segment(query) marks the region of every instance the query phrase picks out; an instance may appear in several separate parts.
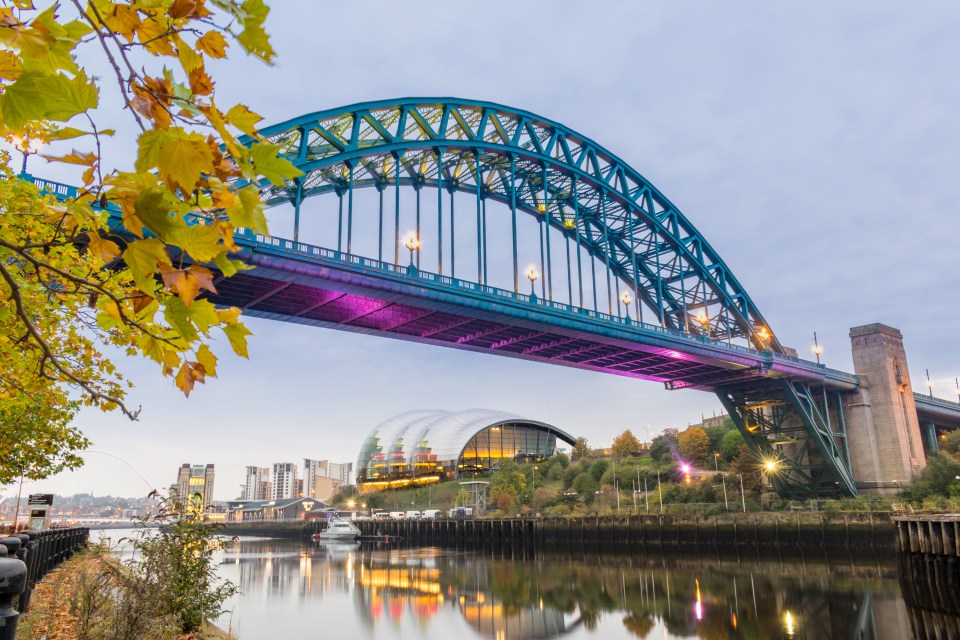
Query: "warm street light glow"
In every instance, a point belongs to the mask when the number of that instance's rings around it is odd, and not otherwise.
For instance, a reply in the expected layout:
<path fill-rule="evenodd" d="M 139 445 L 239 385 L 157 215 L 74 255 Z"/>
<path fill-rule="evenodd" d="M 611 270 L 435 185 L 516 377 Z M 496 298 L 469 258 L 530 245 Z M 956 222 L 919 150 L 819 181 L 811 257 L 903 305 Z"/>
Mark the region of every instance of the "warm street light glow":
<path fill-rule="evenodd" d="M 623 301 L 624 305 L 628 306 L 630 305 L 632 301 L 632 297 L 628 291 L 624 291 L 622 295 L 621 296 L 621 300 Z"/>
<path fill-rule="evenodd" d="M 44 140 L 33 138 L 26 136 L 11 136 L 6 139 L 19 150 L 23 156 L 23 161 L 21 173 L 26 173 L 27 161 L 30 155 L 39 153 L 45 145 Z"/>
<path fill-rule="evenodd" d="M 786 631 L 788 636 L 793 636 L 795 632 L 794 620 L 791 612 L 787 611 L 784 616 L 784 620 Z"/>
<path fill-rule="evenodd" d="M 407 248 L 411 251 L 417 250 L 420 246 L 420 242 L 418 238 L 414 232 L 410 232 L 405 236 L 404 243 Z"/>
<path fill-rule="evenodd" d="M 709 324 L 709 318 L 704 311 L 699 311 L 694 318 L 697 323 L 701 325 L 702 328 L 706 329 Z"/>
<path fill-rule="evenodd" d="M 420 246 L 420 241 L 416 233 L 411 231 L 404 237 L 404 244 L 410 252 L 410 260 L 411 268 L 414 264 L 414 252 L 419 250 Z"/>
<path fill-rule="evenodd" d="M 778 464 L 776 460 L 765 460 L 764 465 L 765 469 L 769 472 L 773 472 L 777 470 Z"/>
<path fill-rule="evenodd" d="M 770 333 L 766 327 L 761 326 L 757 330 L 757 334 L 760 339 L 765 341 L 770 339 Z"/>
<path fill-rule="evenodd" d="M 530 265 L 526 272 L 526 276 L 533 284 L 539 277 L 539 273 L 535 266 Z"/>
<path fill-rule="evenodd" d="M 573 218 L 565 217 L 564 220 L 564 226 L 569 229 L 573 229 L 576 225 L 575 219 Z"/>
<path fill-rule="evenodd" d="M 681 471 L 685 474 L 689 475 L 691 470 L 690 464 L 684 463 L 681 466 Z"/>

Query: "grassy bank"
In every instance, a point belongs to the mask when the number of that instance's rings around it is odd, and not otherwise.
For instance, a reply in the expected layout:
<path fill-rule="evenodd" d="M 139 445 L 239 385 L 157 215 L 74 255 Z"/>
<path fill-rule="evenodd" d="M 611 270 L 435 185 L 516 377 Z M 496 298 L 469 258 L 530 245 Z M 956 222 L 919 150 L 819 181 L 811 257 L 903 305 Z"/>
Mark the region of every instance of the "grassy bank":
<path fill-rule="evenodd" d="M 17 635 L 18 640 L 81 640 L 99 638 L 114 640 L 231 640 L 232 636 L 212 626 L 204 628 L 200 633 L 182 634 L 176 616 L 161 611 L 156 601 L 145 596 L 128 574 L 126 569 L 106 549 L 92 547 L 76 555 L 44 578 L 33 593 L 29 611 L 21 617 Z"/>

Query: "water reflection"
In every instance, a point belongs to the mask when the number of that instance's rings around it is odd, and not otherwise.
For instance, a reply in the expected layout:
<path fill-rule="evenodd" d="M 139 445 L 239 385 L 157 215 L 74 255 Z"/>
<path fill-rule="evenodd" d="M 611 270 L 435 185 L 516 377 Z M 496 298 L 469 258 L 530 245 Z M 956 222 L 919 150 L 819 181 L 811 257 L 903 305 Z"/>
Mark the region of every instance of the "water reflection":
<path fill-rule="evenodd" d="M 434 549 L 383 549 L 354 545 L 306 544 L 285 540 L 244 539 L 228 544 L 220 571 L 239 585 L 243 593 L 232 603 L 233 613 L 220 619 L 243 639 L 275 636 L 321 637 L 338 632 L 350 637 L 490 638 L 500 640 L 551 638 L 856 638 L 882 640 L 912 637 L 909 617 L 896 581 L 896 566 L 747 565 L 714 561 L 677 563 L 659 558 L 542 555 L 531 561 L 515 561 Z"/>

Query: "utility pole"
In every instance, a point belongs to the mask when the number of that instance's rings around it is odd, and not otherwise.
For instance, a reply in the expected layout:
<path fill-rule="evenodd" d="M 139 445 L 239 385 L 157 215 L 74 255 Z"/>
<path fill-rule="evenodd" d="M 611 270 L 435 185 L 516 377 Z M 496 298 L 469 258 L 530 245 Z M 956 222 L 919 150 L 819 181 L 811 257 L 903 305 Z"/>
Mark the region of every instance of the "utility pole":
<path fill-rule="evenodd" d="M 662 488 L 659 469 L 657 470 L 658 486 L 659 495 L 660 509 L 660 514 L 664 513 L 663 512 L 663 507 Z"/>

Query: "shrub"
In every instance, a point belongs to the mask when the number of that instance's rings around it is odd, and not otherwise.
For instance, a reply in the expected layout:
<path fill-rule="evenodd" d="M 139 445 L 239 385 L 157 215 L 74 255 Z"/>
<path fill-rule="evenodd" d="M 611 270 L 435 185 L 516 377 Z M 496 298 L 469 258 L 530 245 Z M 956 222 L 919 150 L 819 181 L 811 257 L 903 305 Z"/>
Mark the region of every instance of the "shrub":
<path fill-rule="evenodd" d="M 217 577 L 212 555 L 223 543 L 217 538 L 220 525 L 202 520 L 202 510 L 190 500 L 186 502 L 170 497 L 160 499 L 156 514 L 143 519 L 137 533 L 131 541 L 135 554 L 128 564 L 144 598 L 159 605 L 161 610 L 176 616 L 182 631 L 186 634 L 200 629 L 206 620 L 222 615 L 222 604 L 239 590 L 235 585 Z M 159 529 L 147 529 L 148 524 L 159 524 Z"/>

